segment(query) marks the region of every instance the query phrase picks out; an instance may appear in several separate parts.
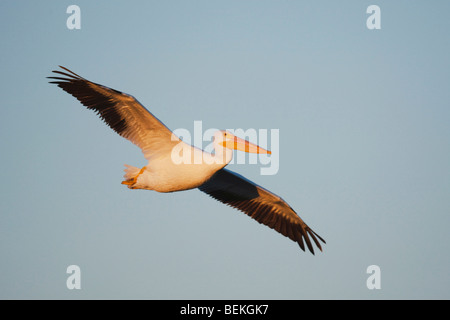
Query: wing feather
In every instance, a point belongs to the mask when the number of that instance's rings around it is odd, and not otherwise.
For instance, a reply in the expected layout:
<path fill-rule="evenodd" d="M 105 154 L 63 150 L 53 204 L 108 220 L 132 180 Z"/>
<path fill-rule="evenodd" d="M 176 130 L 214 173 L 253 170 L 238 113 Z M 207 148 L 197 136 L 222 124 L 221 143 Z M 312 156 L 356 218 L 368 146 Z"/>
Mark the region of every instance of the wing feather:
<path fill-rule="evenodd" d="M 297 242 L 301 249 L 305 252 L 305 242 L 310 252 L 314 254 L 314 248 L 310 239 L 311 238 L 318 249 L 322 251 L 322 247 L 319 241 L 326 242 L 310 228 L 284 200 L 274 194 L 239 175 L 226 169 L 221 169 L 214 174 L 209 180 L 199 187 L 200 190 L 206 193 L 215 199 L 233 207 L 243 212 L 257 221 L 273 229 L 294 241 Z"/>
<path fill-rule="evenodd" d="M 60 66 L 65 71 L 54 70 L 53 72 L 59 76 L 47 77 L 55 81 L 49 82 L 57 85 L 80 101 L 84 106 L 96 112 L 104 122 L 120 135 L 140 147 L 147 159 L 160 152 L 169 152 L 179 141 L 165 125 L 161 122 L 132 96 L 114 89 L 89 81 L 64 67 Z"/>

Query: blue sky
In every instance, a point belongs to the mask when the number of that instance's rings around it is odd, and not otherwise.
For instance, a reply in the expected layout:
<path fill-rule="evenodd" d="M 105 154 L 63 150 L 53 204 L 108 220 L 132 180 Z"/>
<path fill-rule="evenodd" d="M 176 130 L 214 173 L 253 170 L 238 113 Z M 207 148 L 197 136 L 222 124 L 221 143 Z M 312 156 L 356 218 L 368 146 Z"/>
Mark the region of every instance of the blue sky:
<path fill-rule="evenodd" d="M 0 120 L 1 177 L 0 228 L 0 298 L 120 299 L 450 299 L 449 258 L 450 162 L 450 48 L 449 2 L 401 1 L 352 1 L 61 1 L 0 1 L 2 116 Z M 280 167 L 277 175 L 260 176 L 260 166 L 233 164 L 228 167 L 283 197 L 315 231 L 327 240 L 323 253 L 311 254 L 302 252 L 295 243 L 196 190 L 170 194 L 128 189 L 121 185 L 124 163 L 140 167 L 146 164 L 138 147 L 118 136 L 76 100 L 44 79 L 60 64 L 90 80 L 132 94 L 170 128 L 194 129 L 194 121 L 201 120 L 204 128 L 279 129 L 280 144 Z M 66 8 L 73 3 L 81 8 L 81 30 L 68 30 Z M 381 8 L 381 30 L 368 30 L 366 8 L 373 3 Z M 73 264 L 80 266 L 82 290 L 68 290 L 66 268 Z M 368 290 L 366 267 L 375 264 L 381 268 L 381 290 Z"/>

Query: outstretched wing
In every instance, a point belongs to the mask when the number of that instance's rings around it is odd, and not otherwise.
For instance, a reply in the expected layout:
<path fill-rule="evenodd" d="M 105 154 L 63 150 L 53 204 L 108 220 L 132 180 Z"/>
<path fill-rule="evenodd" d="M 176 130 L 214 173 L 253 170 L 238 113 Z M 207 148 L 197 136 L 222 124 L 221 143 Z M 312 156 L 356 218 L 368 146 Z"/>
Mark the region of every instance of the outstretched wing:
<path fill-rule="evenodd" d="M 65 77 L 55 76 L 47 77 L 56 81 L 49 82 L 56 84 L 65 91 L 75 97 L 85 106 L 89 109 L 93 110 L 115 131 L 120 135 L 140 147 L 147 159 L 160 152 L 169 152 L 180 140 L 172 134 L 170 130 L 152 114 L 132 96 L 96 83 L 87 80 L 64 67 L 60 66 L 66 72 L 55 70 L 52 72 Z"/>
<path fill-rule="evenodd" d="M 212 176 L 209 180 L 199 187 L 200 190 L 208 194 L 212 197 L 243 212 L 257 221 L 275 230 L 299 244 L 300 248 L 304 251 L 305 249 L 304 240 L 310 252 L 314 254 L 314 249 L 310 239 L 311 237 L 315 244 L 322 252 L 320 241 L 325 242 L 321 237 L 310 228 L 305 223 L 285 201 L 281 198 L 241 176 L 226 169 L 221 169 Z"/>

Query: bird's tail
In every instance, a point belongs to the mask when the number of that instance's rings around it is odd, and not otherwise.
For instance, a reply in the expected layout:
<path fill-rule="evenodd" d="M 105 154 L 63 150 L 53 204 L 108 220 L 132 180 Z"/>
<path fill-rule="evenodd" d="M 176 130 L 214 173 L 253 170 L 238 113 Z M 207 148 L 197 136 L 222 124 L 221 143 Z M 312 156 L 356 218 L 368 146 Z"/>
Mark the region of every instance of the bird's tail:
<path fill-rule="evenodd" d="M 132 187 L 136 182 L 138 176 L 141 170 L 139 168 L 125 164 L 126 169 L 125 167 L 124 171 L 125 171 L 124 177 L 124 181 L 122 181 L 122 184 L 128 185 L 129 188 L 133 188 Z"/>

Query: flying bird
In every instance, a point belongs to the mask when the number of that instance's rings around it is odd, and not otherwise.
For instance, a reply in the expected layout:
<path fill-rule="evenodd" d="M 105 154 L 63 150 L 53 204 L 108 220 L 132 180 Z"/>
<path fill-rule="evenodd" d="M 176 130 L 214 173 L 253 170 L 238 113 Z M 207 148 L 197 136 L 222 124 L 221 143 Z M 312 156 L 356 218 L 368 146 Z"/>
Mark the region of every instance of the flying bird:
<path fill-rule="evenodd" d="M 224 168 L 232 160 L 233 149 L 253 153 L 271 154 L 271 152 L 238 137 L 225 130 L 217 131 L 214 135 L 214 153 L 209 153 L 185 143 L 177 137 L 159 120 L 132 96 L 108 87 L 90 81 L 61 66 L 62 70 L 52 70 L 56 75 L 47 78 L 52 79 L 51 83 L 55 84 L 76 98 L 86 107 L 96 112 L 105 123 L 121 136 L 127 139 L 139 147 L 148 161 L 147 165 L 141 168 L 126 165 L 123 184 L 132 189 L 146 189 L 164 193 L 187 190 L 197 188 L 217 200 L 241 211 L 260 223 L 273 229 L 297 243 L 304 252 L 305 243 L 310 252 L 314 254 L 313 242 L 322 251 L 321 242 L 326 243 L 319 235 L 312 230 L 282 198 L 236 173 Z M 202 161 L 192 161 L 199 156 Z M 174 161 L 175 157 L 184 161 Z"/>

